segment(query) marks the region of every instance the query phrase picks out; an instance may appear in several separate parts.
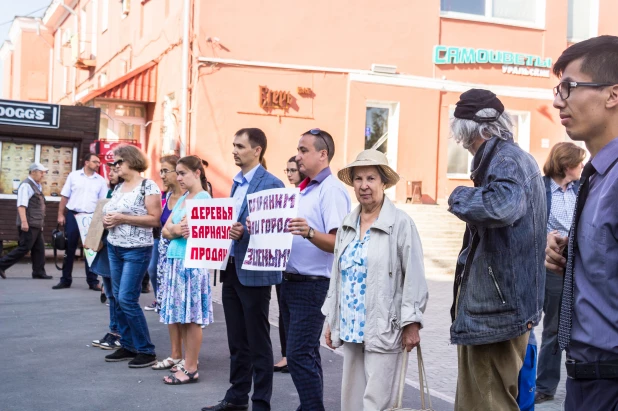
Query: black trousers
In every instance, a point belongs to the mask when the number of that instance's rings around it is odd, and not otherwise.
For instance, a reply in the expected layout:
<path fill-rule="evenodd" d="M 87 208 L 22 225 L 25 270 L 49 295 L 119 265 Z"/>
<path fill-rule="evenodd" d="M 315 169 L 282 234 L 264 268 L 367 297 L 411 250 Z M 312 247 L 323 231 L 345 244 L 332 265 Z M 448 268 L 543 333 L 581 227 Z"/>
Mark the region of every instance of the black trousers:
<path fill-rule="evenodd" d="M 609 379 L 587 380 L 566 378 L 566 397 L 564 407 L 564 411 L 618 411 L 618 379 Z"/>
<path fill-rule="evenodd" d="M 32 260 L 32 276 L 46 275 L 45 266 L 45 245 L 41 228 L 30 227 L 28 231 L 22 231 L 20 227 L 18 227 L 19 238 L 18 242 L 18 246 L 7 255 L 0 259 L 0 269 L 6 270 L 19 261 L 30 251 Z"/>
<path fill-rule="evenodd" d="M 78 224 L 73 211 L 68 210 L 66 214 L 65 233 L 67 240 L 67 246 L 64 257 L 61 282 L 70 285 L 72 284 L 72 273 L 75 255 L 80 239 L 80 234 Z M 84 261 L 85 265 L 86 280 L 89 286 L 93 286 L 99 283 L 97 275 L 90 271 L 90 268 L 87 261 Z"/>
<path fill-rule="evenodd" d="M 276 293 L 278 301 L 279 309 L 279 335 L 281 347 L 281 351 L 282 357 L 286 357 L 286 352 L 287 340 L 282 312 L 281 297 L 281 284 L 276 284 Z"/>
<path fill-rule="evenodd" d="M 270 402 L 272 394 L 273 374 L 273 356 L 268 317 L 271 294 L 271 286 L 249 287 L 242 285 L 237 277 L 236 268 L 231 256 L 225 272 L 222 293 L 222 299 L 226 323 L 229 349 L 231 357 L 230 374 L 230 381 L 232 385 L 226 393 L 225 400 L 234 404 L 241 405 L 248 404 L 248 398 L 253 378 L 254 390 L 252 398 L 254 411 L 270 410 Z"/>

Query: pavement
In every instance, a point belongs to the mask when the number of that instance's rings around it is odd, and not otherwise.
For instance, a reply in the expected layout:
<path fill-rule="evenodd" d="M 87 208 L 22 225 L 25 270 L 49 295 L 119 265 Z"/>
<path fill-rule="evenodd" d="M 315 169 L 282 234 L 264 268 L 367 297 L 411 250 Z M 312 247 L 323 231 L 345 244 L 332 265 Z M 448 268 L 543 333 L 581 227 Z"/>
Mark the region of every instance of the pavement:
<path fill-rule="evenodd" d="M 31 280 L 29 264 L 20 264 L 7 271 L 8 279 L 0 282 L 0 363 L 19 364 L 23 372 L 14 373 L 0 384 L 0 410 L 135 410 L 147 407 L 156 411 L 182 402 L 182 409 L 198 410 L 207 403 L 213 403 L 223 398 L 226 389 L 229 365 L 226 334 L 220 296 L 221 286 L 212 287 L 215 304 L 215 323 L 204 329 L 204 341 L 199 363 L 204 367 L 200 383 L 183 387 L 165 387 L 160 381 L 164 374 L 148 370 L 132 370 L 121 364 L 103 363 L 104 351 L 89 347 L 90 341 L 103 337 L 107 326 L 107 307 L 99 302 L 99 295 L 87 289 L 81 261 L 74 265 L 75 276 L 72 288 L 68 290 L 50 290 L 51 286 L 57 283 L 60 274 L 49 260 L 46 268 L 55 280 Z M 450 318 L 454 265 L 460 247 L 464 225 L 441 206 L 398 204 L 415 220 L 423 245 L 429 300 L 421 333 L 421 342 L 428 381 L 435 411 L 453 410 L 457 378 L 457 348 L 449 343 Z M 326 411 L 339 410 L 342 358 L 339 352 L 322 347 L 322 360 L 324 368 Z M 275 379 L 272 404 L 274 410 L 294 410 L 298 404 L 296 391 L 289 375 L 275 373 Z M 159 323 L 157 314 L 148 311 L 147 316 L 153 341 L 161 358 L 169 354 L 169 342 L 165 326 Z M 404 400 L 406 406 L 419 407 L 418 376 L 414 354 L 409 362 Z M 271 333 L 276 362 L 279 358 L 278 315 L 276 295 L 273 288 L 270 311 Z M 565 397 L 565 369 L 554 400 L 536 406 L 536 411 L 560 411 Z M 141 305 L 148 305 L 152 300 L 152 294 L 144 294 Z M 543 328 L 539 325 L 535 330 L 538 342 Z"/>

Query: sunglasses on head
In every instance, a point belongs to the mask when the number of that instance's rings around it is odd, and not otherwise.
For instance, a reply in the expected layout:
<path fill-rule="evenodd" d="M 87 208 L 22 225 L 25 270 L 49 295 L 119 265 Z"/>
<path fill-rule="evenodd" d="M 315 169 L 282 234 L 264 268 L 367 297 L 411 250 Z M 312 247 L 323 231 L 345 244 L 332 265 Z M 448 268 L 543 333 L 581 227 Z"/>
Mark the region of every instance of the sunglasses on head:
<path fill-rule="evenodd" d="M 316 129 L 312 129 L 303 134 L 303 135 L 308 134 L 310 134 L 314 136 L 318 136 L 322 139 L 325 144 L 327 153 L 327 155 L 331 155 L 330 154 L 329 146 L 325 138 L 322 133 L 322 132 L 323 131 L 318 128 L 314 128 Z"/>

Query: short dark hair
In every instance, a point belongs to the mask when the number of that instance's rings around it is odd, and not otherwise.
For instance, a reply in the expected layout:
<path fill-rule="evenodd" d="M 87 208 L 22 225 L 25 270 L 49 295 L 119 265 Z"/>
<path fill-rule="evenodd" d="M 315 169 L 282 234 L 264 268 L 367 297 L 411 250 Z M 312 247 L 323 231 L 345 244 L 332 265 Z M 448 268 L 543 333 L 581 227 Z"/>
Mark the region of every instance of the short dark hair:
<path fill-rule="evenodd" d="M 86 154 L 85 158 L 84 156 L 84 161 L 90 161 L 93 156 L 99 158 L 99 154 L 90 152 L 91 153 Z"/>
<path fill-rule="evenodd" d="M 581 71 L 591 77 L 593 82 L 598 82 L 618 84 L 618 36 L 603 35 L 579 42 L 567 48 L 554 64 L 553 71 L 557 77 L 561 77 L 567 66 L 575 60 L 582 59 Z"/>
<path fill-rule="evenodd" d="M 149 165 L 148 160 L 144 153 L 138 148 L 132 145 L 126 144 L 122 144 L 112 151 L 114 155 L 121 158 L 129 167 L 131 169 L 141 173 L 147 170 Z"/>
<path fill-rule="evenodd" d="M 335 146 L 333 137 L 329 133 L 324 130 L 319 130 L 319 135 L 314 134 L 309 131 L 302 135 L 308 135 L 314 137 L 314 147 L 317 151 L 326 150 L 328 154 L 328 159 L 329 163 L 333 159 L 335 152 Z"/>
<path fill-rule="evenodd" d="M 582 148 L 570 142 L 560 142 L 553 146 L 545 163 L 543 169 L 545 176 L 552 178 L 565 178 L 567 169 L 576 167 L 584 161 L 587 152 Z"/>
<path fill-rule="evenodd" d="M 265 153 L 267 148 L 267 138 L 265 134 L 261 129 L 257 128 L 243 128 L 236 132 L 234 136 L 240 136 L 246 133 L 252 148 L 259 146 L 262 148 L 259 160 L 263 167 L 266 168 L 266 162 L 264 158 Z"/>
<path fill-rule="evenodd" d="M 179 156 L 175 155 L 166 155 L 162 157 L 161 157 L 159 161 L 161 164 L 164 163 L 169 163 L 175 169 L 177 164 L 179 160 Z"/>

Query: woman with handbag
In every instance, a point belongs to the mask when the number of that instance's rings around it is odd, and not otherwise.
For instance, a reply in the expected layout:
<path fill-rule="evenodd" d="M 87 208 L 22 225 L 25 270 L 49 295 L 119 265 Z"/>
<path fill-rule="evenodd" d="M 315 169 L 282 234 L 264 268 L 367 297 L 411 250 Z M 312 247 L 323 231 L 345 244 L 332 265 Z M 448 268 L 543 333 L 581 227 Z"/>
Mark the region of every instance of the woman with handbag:
<path fill-rule="evenodd" d="M 339 171 L 338 176 L 341 181 L 353 187 L 359 206 L 346 217 L 337 233 L 334 260 L 328 293 L 322 311 L 326 317 L 327 327 L 325 336 L 327 345 L 333 349 L 343 346 L 344 357 L 341 406 L 342 411 L 375 411 L 390 408 L 396 402 L 398 381 L 403 365 L 403 349 L 409 351 L 420 343 L 419 331 L 423 323 L 423 313 L 427 304 L 428 292 L 425 278 L 422 246 L 415 224 L 405 212 L 396 208 L 383 191 L 399 182 L 400 177 L 388 164 L 387 156 L 376 150 L 365 150 L 357 156 L 356 161 Z"/>
<path fill-rule="evenodd" d="M 186 199 L 207 199 L 211 198 L 207 191 L 207 181 L 202 160 L 195 156 L 188 156 L 180 159 L 176 167 L 176 173 L 181 189 L 186 192 L 178 201 L 173 210 L 162 231 L 163 238 L 170 240 L 164 265 L 165 281 L 160 285 L 161 293 L 161 307 L 160 311 L 161 323 L 177 325 L 181 329 L 186 350 L 185 363 L 177 365 L 170 375 L 164 378 L 164 384 L 177 385 L 197 382 L 199 377 L 198 372 L 198 358 L 202 341 L 202 327 L 214 322 L 208 270 L 199 268 L 185 268 L 184 263 L 189 230 L 186 220 Z"/>
<path fill-rule="evenodd" d="M 161 194 L 157 185 L 151 180 L 143 179 L 140 174 L 148 168 L 148 161 L 144 153 L 133 145 L 121 145 L 113 151 L 118 173 L 124 180 L 113 192 L 111 200 L 105 205 L 103 223 L 109 231 L 107 239 L 113 294 L 118 304 L 117 315 L 122 347 L 112 354 L 105 357 L 105 361 L 112 362 L 130 360 L 129 368 L 141 368 L 150 366 L 156 363 L 155 348 L 151 341 L 147 323 L 139 302 L 142 281 L 152 254 L 153 238 L 152 229 L 160 226 L 161 206 Z"/>

